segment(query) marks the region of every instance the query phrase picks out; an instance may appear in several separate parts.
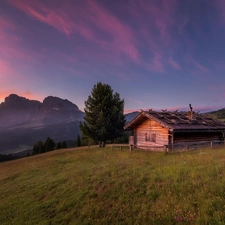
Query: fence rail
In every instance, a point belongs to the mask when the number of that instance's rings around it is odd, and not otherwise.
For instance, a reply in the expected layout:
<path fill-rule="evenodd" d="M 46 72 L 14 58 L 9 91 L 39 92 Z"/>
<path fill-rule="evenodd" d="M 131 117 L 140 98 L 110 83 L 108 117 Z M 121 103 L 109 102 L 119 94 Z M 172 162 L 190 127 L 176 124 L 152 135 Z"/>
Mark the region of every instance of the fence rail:
<path fill-rule="evenodd" d="M 170 152 L 178 152 L 182 151 L 195 150 L 203 148 L 212 148 L 225 147 L 225 141 L 204 141 L 200 142 L 190 142 L 166 145 L 162 146 L 141 146 L 129 145 L 130 152 L 131 151 L 133 151 L 135 149 L 145 150 L 154 151 L 164 151 L 165 153 Z"/>
<path fill-rule="evenodd" d="M 196 150 L 202 148 L 207 148 L 224 147 L 225 145 L 225 141 L 203 141 L 201 142 L 196 142 L 177 144 L 165 145 L 165 152 L 174 152 L 179 151 Z"/>
<path fill-rule="evenodd" d="M 143 150 L 154 151 L 159 151 L 167 153 L 168 152 L 178 152 L 182 151 L 195 150 L 203 148 L 212 148 L 225 147 L 225 141 L 204 141 L 200 142 L 190 142 L 174 144 L 158 146 L 139 146 L 128 144 L 112 144 L 107 146 L 111 146 L 111 149 L 117 149 L 119 148 L 121 152 L 123 148 L 127 149 L 131 152 L 135 149 L 145 151 Z"/>

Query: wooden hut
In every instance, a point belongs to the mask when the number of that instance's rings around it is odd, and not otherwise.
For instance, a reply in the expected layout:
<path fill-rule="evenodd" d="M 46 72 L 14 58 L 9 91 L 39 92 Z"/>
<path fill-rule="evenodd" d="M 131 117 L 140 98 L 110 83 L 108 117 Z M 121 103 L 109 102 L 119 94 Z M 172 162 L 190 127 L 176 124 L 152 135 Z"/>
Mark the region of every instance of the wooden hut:
<path fill-rule="evenodd" d="M 201 114 L 195 113 L 191 107 L 191 111 L 187 112 L 176 112 L 178 111 L 171 112 L 164 110 L 161 112 L 151 111 L 142 111 L 133 119 L 125 125 L 124 129 L 133 129 L 133 136 L 130 137 L 129 145 L 133 145 L 138 148 L 148 148 L 157 150 L 157 147 L 161 148 L 173 148 L 177 146 L 185 145 L 188 146 L 192 144 L 201 143 L 219 142 L 224 141 L 225 131 L 225 123 L 218 120 L 207 117 Z"/>

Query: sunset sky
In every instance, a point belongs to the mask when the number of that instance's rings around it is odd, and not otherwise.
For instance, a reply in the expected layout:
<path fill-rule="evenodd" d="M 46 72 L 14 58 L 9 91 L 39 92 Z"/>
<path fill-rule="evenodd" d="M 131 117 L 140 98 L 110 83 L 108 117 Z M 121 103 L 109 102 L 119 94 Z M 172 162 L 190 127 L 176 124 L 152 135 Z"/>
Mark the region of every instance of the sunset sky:
<path fill-rule="evenodd" d="M 140 109 L 182 109 L 191 103 L 194 109 L 203 111 L 217 109 L 225 107 L 225 0 L 109 0 L 0 0 L 0 102 L 4 101 L 5 97 L 12 93 L 31 99 L 42 101 L 46 97 L 50 95 L 70 100 L 83 110 L 84 102 L 97 82 L 108 83 L 125 101 L 125 112 Z"/>

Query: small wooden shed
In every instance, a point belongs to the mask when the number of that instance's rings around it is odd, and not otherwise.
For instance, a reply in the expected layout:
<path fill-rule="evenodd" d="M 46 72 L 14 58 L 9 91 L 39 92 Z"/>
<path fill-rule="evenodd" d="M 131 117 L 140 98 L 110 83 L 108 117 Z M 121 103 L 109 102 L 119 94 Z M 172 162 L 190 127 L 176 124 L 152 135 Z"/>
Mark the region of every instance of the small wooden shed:
<path fill-rule="evenodd" d="M 218 120 L 207 117 L 201 114 L 195 113 L 194 111 L 184 112 L 177 112 L 179 111 L 170 112 L 165 110 L 161 112 L 151 111 L 142 111 L 133 119 L 125 125 L 124 129 L 132 129 L 134 135 L 130 137 L 129 144 L 133 145 L 139 148 L 153 148 L 158 149 L 155 147 L 172 146 L 201 143 L 206 142 L 224 141 L 225 133 L 225 123 Z"/>

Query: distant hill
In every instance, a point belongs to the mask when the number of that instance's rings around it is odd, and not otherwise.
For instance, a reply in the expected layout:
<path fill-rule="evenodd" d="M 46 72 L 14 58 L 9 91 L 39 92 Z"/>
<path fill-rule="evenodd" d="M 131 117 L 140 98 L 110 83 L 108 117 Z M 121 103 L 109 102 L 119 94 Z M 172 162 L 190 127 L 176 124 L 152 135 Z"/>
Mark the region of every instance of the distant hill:
<path fill-rule="evenodd" d="M 225 122 L 225 108 L 215 111 L 204 113 L 204 115 L 209 116 L 213 118 L 219 119 L 220 120 L 224 122 Z"/>
<path fill-rule="evenodd" d="M 126 114 L 125 113 L 125 118 L 126 122 L 128 122 L 132 120 L 138 113 L 139 115 L 139 112 L 137 111 L 133 112 L 130 113 Z"/>
<path fill-rule="evenodd" d="M 34 143 L 40 140 L 44 141 L 49 136 L 56 142 L 66 140 L 75 140 L 79 132 L 79 124 L 83 119 L 84 114 L 76 105 L 69 101 L 61 99 L 57 97 L 50 96 L 44 99 L 43 103 L 35 100 L 30 100 L 15 94 L 12 94 L 6 97 L 4 102 L 0 104 L 0 153 L 13 153 L 29 149 L 33 147 Z"/>

